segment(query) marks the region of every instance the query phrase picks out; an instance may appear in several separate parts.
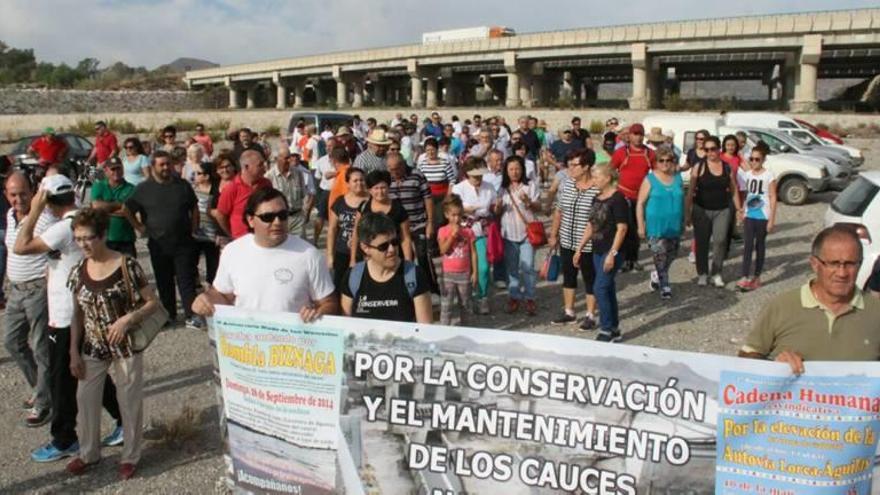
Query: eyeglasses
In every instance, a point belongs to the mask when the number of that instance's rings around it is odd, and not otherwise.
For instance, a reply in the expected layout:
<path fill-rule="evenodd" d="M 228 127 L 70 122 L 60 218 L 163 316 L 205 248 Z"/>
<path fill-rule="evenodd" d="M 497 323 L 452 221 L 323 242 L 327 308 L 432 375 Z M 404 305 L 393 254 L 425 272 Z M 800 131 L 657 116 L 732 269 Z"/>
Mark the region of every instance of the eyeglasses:
<path fill-rule="evenodd" d="M 763 161 L 763 158 L 761 157 L 750 157 L 749 160 L 751 162 L 759 162 Z"/>
<path fill-rule="evenodd" d="M 254 215 L 263 222 L 269 224 L 273 223 L 276 218 L 282 221 L 286 221 L 290 215 L 289 211 L 285 210 L 282 210 L 274 212 L 268 212 Z"/>
<path fill-rule="evenodd" d="M 701 136 L 699 136 L 694 139 L 697 141 L 703 141 L 705 138 Z"/>
<path fill-rule="evenodd" d="M 211 175 L 207 172 L 203 171 L 197 171 L 196 170 L 195 175 L 204 176 L 206 176 Z"/>
<path fill-rule="evenodd" d="M 98 236 L 96 235 L 91 235 L 87 236 L 76 236 L 74 237 L 74 241 L 79 244 L 80 244 L 92 241 L 98 238 Z"/>
<path fill-rule="evenodd" d="M 132 150 L 137 148 L 133 145 L 127 145 L 126 144 L 125 149 L 129 149 Z"/>
<path fill-rule="evenodd" d="M 812 256 L 817 260 L 824 266 L 836 271 L 842 268 L 846 271 L 850 271 L 858 269 L 861 266 L 862 260 L 854 261 L 828 261 L 824 260 L 817 256 Z"/>
<path fill-rule="evenodd" d="M 711 147 L 703 147 L 704 151 L 709 152 L 717 152 L 719 148 L 717 146 L 713 146 Z"/>
<path fill-rule="evenodd" d="M 674 160 L 672 159 L 667 158 L 657 159 L 658 164 L 659 163 L 674 163 Z"/>
<path fill-rule="evenodd" d="M 176 136 L 172 134 L 166 134 L 162 136 L 166 139 L 171 138 L 175 138 Z"/>
<path fill-rule="evenodd" d="M 396 248 L 400 245 L 399 239 L 391 239 L 378 245 L 365 244 L 369 247 L 377 250 L 381 252 L 387 252 L 390 246 Z"/>
<path fill-rule="evenodd" d="M 394 152 L 398 152 L 402 149 L 398 147 L 392 147 L 388 149 L 390 150 L 388 151 Z"/>

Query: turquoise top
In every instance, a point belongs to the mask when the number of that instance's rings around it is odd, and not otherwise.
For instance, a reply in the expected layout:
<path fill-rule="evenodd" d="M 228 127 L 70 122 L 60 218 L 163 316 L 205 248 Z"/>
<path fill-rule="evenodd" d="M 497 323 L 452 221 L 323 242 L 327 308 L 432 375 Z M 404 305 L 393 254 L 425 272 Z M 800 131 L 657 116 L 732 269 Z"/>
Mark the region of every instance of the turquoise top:
<path fill-rule="evenodd" d="M 684 193 L 682 180 L 680 174 L 674 174 L 672 183 L 667 185 L 660 181 L 652 172 L 647 175 L 651 187 L 645 209 L 646 233 L 648 238 L 676 238 L 681 237 L 684 217 L 683 204 Z"/>
<path fill-rule="evenodd" d="M 123 164 L 125 181 L 135 186 L 146 179 L 142 168 L 150 167 L 150 163 L 148 157 L 144 155 L 138 155 L 134 160 L 129 161 L 127 156 L 123 156 L 121 159 Z"/>

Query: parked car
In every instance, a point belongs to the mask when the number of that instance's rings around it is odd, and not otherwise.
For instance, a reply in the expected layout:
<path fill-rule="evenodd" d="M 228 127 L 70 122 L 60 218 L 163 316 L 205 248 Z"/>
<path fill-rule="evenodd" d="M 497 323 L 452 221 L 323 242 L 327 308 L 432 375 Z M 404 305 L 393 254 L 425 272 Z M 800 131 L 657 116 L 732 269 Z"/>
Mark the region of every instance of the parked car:
<path fill-rule="evenodd" d="M 782 153 L 798 154 L 819 159 L 826 167 L 830 176 L 830 188 L 834 190 L 843 190 L 850 182 L 855 172 L 855 167 L 848 154 L 844 151 L 835 149 L 825 146 L 809 146 L 787 134 L 777 130 L 762 128 L 743 127 L 741 130 L 745 130 L 754 141 L 762 140 L 768 144 L 772 150 Z"/>
<path fill-rule="evenodd" d="M 857 283 L 859 287 L 864 287 L 876 262 L 880 257 L 880 193 L 880 171 L 868 171 L 863 173 L 836 197 L 832 202 L 825 215 L 825 227 L 837 224 L 844 224 L 852 227 L 860 238 L 863 246 L 863 261 L 857 276 Z"/>
<path fill-rule="evenodd" d="M 812 147 L 825 147 L 840 150 L 844 152 L 849 156 L 854 167 L 860 167 L 864 162 L 864 156 L 861 150 L 855 147 L 842 144 L 835 144 L 826 142 L 819 136 L 809 129 L 786 129 L 781 131 L 799 140 Z"/>
<path fill-rule="evenodd" d="M 832 144 L 843 145 L 844 143 L 843 139 L 835 134 L 825 129 L 820 128 L 806 121 L 799 119 L 794 119 L 797 124 L 806 129 L 812 132 L 828 144 Z"/>
<path fill-rule="evenodd" d="M 314 124 L 319 133 L 323 131 L 326 124 L 330 124 L 331 128 L 335 131 L 341 126 L 346 125 L 350 125 L 353 118 L 352 114 L 332 112 L 295 112 L 291 114 L 287 128 L 287 136 L 291 135 L 297 123 L 301 120 L 308 124 Z"/>
<path fill-rule="evenodd" d="M 767 156 L 765 165 L 777 177 L 778 191 L 780 200 L 789 205 L 799 205 L 805 203 L 811 192 L 821 192 L 829 189 L 829 172 L 824 164 L 825 160 L 809 156 L 782 152 L 771 148 L 771 154 Z M 702 115 L 675 115 L 663 114 L 647 117 L 642 121 L 645 128 L 659 127 L 665 131 L 670 130 L 674 132 L 674 144 L 683 151 L 679 164 L 684 164 L 686 152 L 694 147 L 695 135 L 698 130 L 704 129 L 715 135 L 733 134 L 739 129 L 725 126 L 720 118 Z M 749 137 L 749 145 L 754 146 L 758 140 L 753 137 Z M 683 171 L 683 178 L 686 184 L 689 180 L 689 173 Z"/>
<path fill-rule="evenodd" d="M 87 159 L 92 150 L 93 146 L 91 142 L 84 137 L 71 133 L 57 133 L 56 137 L 62 139 L 67 143 L 68 149 L 67 153 L 64 158 L 65 162 L 73 160 L 83 160 Z M 27 156 L 27 149 L 35 139 L 39 138 L 40 134 L 21 138 L 15 145 L 10 154 L 12 161 L 18 161 Z"/>

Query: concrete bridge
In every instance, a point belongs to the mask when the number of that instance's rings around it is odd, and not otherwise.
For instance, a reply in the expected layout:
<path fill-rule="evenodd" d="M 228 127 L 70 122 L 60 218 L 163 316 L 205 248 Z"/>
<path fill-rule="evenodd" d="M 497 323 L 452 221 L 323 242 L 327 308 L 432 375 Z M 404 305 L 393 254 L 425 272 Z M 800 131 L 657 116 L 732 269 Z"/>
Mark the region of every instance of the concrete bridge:
<path fill-rule="evenodd" d="M 641 24 L 524 34 L 503 38 L 401 46 L 341 52 L 229 66 L 186 72 L 185 81 L 192 88 L 223 84 L 229 91 L 229 108 L 245 107 L 269 106 L 284 108 L 335 103 L 339 107 L 406 105 L 414 108 L 469 105 L 488 100 L 511 107 L 545 106 L 553 100 L 596 100 L 600 83 L 631 82 L 630 108 L 642 110 L 658 106 L 666 94 L 675 94 L 681 81 L 750 79 L 763 81 L 768 90 L 768 99 L 787 101 L 791 111 L 808 112 L 817 109 L 817 78 L 868 78 L 880 74 L 880 9 L 853 10 Z"/>

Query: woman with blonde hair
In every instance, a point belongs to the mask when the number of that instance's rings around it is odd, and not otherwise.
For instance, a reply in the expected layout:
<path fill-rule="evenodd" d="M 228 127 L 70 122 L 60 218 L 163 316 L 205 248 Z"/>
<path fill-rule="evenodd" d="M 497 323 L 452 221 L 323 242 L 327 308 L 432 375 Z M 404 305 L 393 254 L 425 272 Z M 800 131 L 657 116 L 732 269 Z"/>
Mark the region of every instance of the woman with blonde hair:
<path fill-rule="evenodd" d="M 616 170 L 609 165 L 603 164 L 592 167 L 591 174 L 594 185 L 599 189 L 599 193 L 593 201 L 590 218 L 573 258 L 574 265 L 579 266 L 581 253 L 588 242 L 592 242 L 593 260 L 595 275 L 593 291 L 598 303 L 600 315 L 600 330 L 596 340 L 603 342 L 620 342 L 619 315 L 615 281 L 615 276 L 622 263 L 622 255 L 619 251 L 624 241 L 628 226 L 628 205 L 623 195 L 617 189 L 618 176 Z"/>

